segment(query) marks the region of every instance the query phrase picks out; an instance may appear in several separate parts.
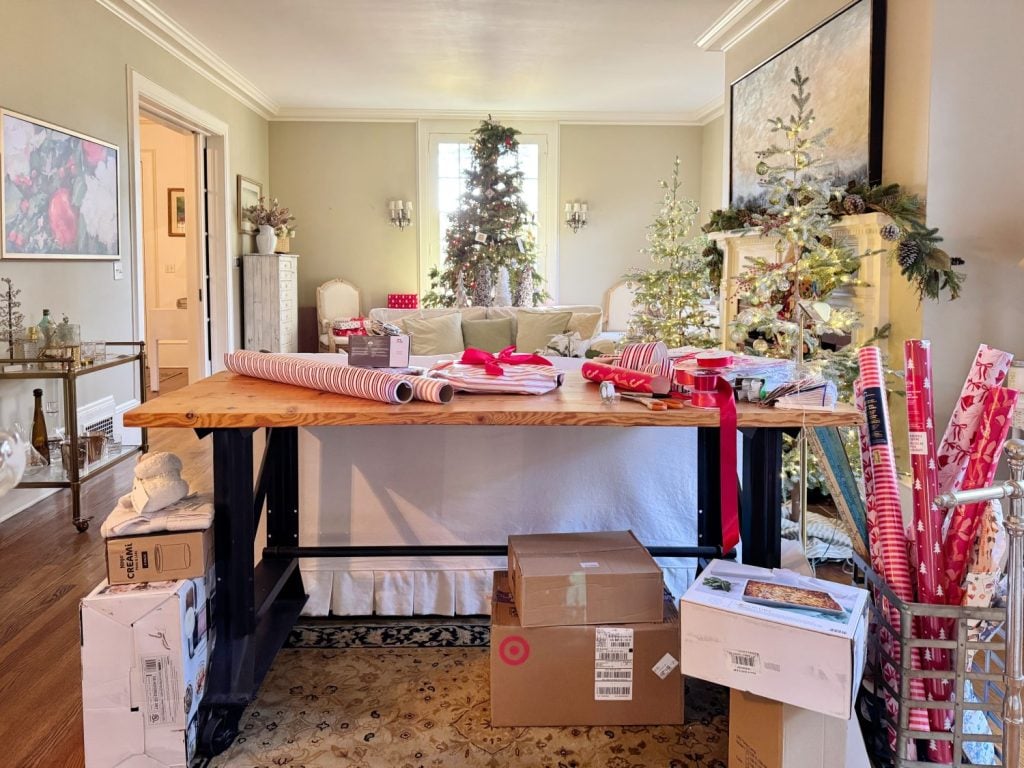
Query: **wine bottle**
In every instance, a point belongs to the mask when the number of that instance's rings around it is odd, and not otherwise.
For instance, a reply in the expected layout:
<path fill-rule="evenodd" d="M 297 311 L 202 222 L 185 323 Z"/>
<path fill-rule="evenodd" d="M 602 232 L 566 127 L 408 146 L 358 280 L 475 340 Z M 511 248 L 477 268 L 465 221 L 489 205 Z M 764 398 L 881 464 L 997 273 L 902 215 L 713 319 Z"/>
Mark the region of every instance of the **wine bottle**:
<path fill-rule="evenodd" d="M 43 389 L 34 389 L 33 394 L 35 401 L 31 438 L 33 448 L 40 454 L 48 465 L 50 462 L 50 455 L 48 443 L 48 434 L 44 416 L 43 405 Z"/>

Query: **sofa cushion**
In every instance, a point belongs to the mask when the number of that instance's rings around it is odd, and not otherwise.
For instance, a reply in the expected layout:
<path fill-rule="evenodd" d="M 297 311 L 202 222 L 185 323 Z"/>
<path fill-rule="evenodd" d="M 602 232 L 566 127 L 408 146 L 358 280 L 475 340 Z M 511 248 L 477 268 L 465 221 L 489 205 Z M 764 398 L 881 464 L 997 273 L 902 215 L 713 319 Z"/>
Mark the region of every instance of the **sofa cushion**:
<path fill-rule="evenodd" d="M 526 308 L 507 306 L 486 308 L 487 319 L 506 318 L 513 318 L 513 335 L 518 333 L 517 319 L 519 311 L 525 311 L 537 313 L 550 313 L 570 311 L 573 315 L 569 324 L 569 330 L 579 331 L 582 339 L 592 338 L 600 331 L 599 327 L 595 328 L 593 332 L 585 335 L 584 331 L 590 328 L 591 315 L 598 315 L 598 326 L 603 320 L 603 312 L 600 306 L 592 305 L 555 305 L 553 306 Z"/>
<path fill-rule="evenodd" d="M 463 337 L 466 348 L 473 347 L 493 353 L 497 353 L 514 343 L 513 322 L 511 318 L 501 318 L 497 319 L 469 320 L 463 319 L 462 324 Z"/>
<path fill-rule="evenodd" d="M 458 308 L 448 307 L 417 309 L 393 309 L 381 307 L 370 309 L 369 318 L 373 320 L 391 323 L 404 330 L 404 320 L 411 318 L 418 319 L 439 317 L 458 313 L 465 319 L 483 319 L 488 316 L 486 308 L 480 307 L 470 307 Z"/>
<path fill-rule="evenodd" d="M 571 333 L 575 332 L 579 334 L 581 340 L 586 341 L 595 338 L 601 329 L 603 313 L 599 312 L 591 313 L 573 312 L 567 327 L 567 332 Z"/>
<path fill-rule="evenodd" d="M 568 311 L 558 312 L 520 309 L 517 314 L 517 322 L 516 343 L 517 351 L 524 353 L 530 353 L 545 349 L 553 336 L 564 333 L 572 316 L 572 312 Z"/>
<path fill-rule="evenodd" d="M 411 355 L 437 355 L 462 353 L 464 346 L 461 313 L 455 312 L 428 318 L 407 317 L 403 321 L 403 328 L 410 337 L 411 343 Z"/>

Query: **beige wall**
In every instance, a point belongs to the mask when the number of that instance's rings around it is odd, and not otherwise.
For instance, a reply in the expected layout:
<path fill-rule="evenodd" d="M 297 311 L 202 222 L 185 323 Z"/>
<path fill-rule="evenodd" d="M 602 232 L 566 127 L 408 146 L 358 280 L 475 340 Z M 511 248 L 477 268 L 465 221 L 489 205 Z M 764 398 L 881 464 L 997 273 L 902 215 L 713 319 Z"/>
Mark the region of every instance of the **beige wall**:
<path fill-rule="evenodd" d="M 983 342 L 1024 356 L 1024 231 L 1020 226 L 1021 180 L 1024 176 L 1024 153 L 1021 148 L 1024 107 L 1020 78 L 1024 68 L 1024 53 L 1018 37 L 1024 26 L 1024 6 L 1017 0 L 988 0 L 982 13 L 970 4 L 941 0 L 934 3 L 931 63 L 931 95 L 927 186 L 929 226 L 940 226 L 947 252 L 966 258 L 967 281 L 962 298 L 952 303 L 924 305 L 924 333 L 932 339 L 936 378 L 936 415 L 938 423 L 945 425 L 978 345 Z"/>
<path fill-rule="evenodd" d="M 400 231 L 389 223 L 387 204 L 392 199 L 416 200 L 416 125 L 411 123 L 275 122 L 270 126 L 272 193 L 296 215 L 297 235 L 290 248 L 299 255 L 299 306 L 315 306 L 315 287 L 332 278 L 342 277 L 360 288 L 363 311 L 386 304 L 387 292 L 417 292 L 417 244 L 419 216 L 414 216 L 414 225 Z"/>
<path fill-rule="evenodd" d="M 701 132 L 702 161 L 701 170 L 700 199 L 701 214 L 699 223 L 704 224 L 709 220 L 711 212 L 727 205 L 726 193 L 727 179 L 724 167 L 724 116 L 720 116 L 703 126 Z"/>
<path fill-rule="evenodd" d="M 624 276 L 630 267 L 649 267 L 650 258 L 638 252 L 646 246 L 646 228 L 658 213 L 663 193 L 656 182 L 671 178 L 674 158 L 678 155 L 681 160 L 682 195 L 698 201 L 701 194 L 701 127 L 563 125 L 560 129 L 559 152 L 559 200 L 587 200 L 590 208 L 590 223 L 575 234 L 561 223 L 558 231 L 560 303 L 601 303 L 605 291 Z"/>
<path fill-rule="evenodd" d="M 4 0 L 0 28 L 0 106 L 110 142 L 120 147 L 120 230 L 125 279 L 115 282 L 111 262 L 0 261 L 0 274 L 11 278 L 22 291 L 21 300 L 27 321 L 37 322 L 44 306 L 81 324 L 83 337 L 119 340 L 137 336 L 132 301 L 135 273 L 130 225 L 127 72 L 130 67 L 228 123 L 231 170 L 268 181 L 267 122 L 95 3 L 87 0 Z M 79 387 L 79 402 L 86 403 L 110 392 L 119 403 L 139 394 L 133 378 L 125 368 L 84 377 Z M 16 420 L 31 422 L 31 387 L 0 383 L 0 425 Z M 17 491 L 0 501 L 0 515 L 24 502 L 30 491 Z M 234 196 L 233 177 L 228 187 Z"/>

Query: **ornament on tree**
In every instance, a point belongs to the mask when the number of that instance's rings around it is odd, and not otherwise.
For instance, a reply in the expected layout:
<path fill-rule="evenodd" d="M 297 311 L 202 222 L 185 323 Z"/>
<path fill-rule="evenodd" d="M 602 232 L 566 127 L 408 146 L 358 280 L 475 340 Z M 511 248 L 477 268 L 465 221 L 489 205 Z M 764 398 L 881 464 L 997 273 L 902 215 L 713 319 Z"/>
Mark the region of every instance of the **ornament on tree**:
<path fill-rule="evenodd" d="M 895 242 L 900 238 L 901 232 L 900 228 L 897 225 L 889 223 L 881 227 L 879 232 L 882 239 L 889 242 Z"/>
<path fill-rule="evenodd" d="M 860 196 L 855 194 L 850 194 L 843 197 L 842 205 L 844 212 L 849 215 L 856 215 L 864 213 L 866 206 L 864 199 Z"/>
<path fill-rule="evenodd" d="M 899 241 L 897 249 L 897 261 L 901 268 L 908 269 L 915 265 L 921 257 L 922 253 L 920 245 L 916 240 L 905 238 Z"/>

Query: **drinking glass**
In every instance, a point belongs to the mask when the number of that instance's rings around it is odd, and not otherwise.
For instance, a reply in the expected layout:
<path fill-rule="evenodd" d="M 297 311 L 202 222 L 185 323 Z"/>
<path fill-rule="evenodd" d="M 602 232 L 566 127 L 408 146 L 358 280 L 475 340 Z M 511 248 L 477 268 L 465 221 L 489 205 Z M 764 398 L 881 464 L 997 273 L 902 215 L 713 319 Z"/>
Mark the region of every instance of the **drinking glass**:
<path fill-rule="evenodd" d="M 105 362 L 107 354 L 106 347 L 107 345 L 105 340 L 93 341 L 94 351 L 94 361 L 97 363 Z"/>

